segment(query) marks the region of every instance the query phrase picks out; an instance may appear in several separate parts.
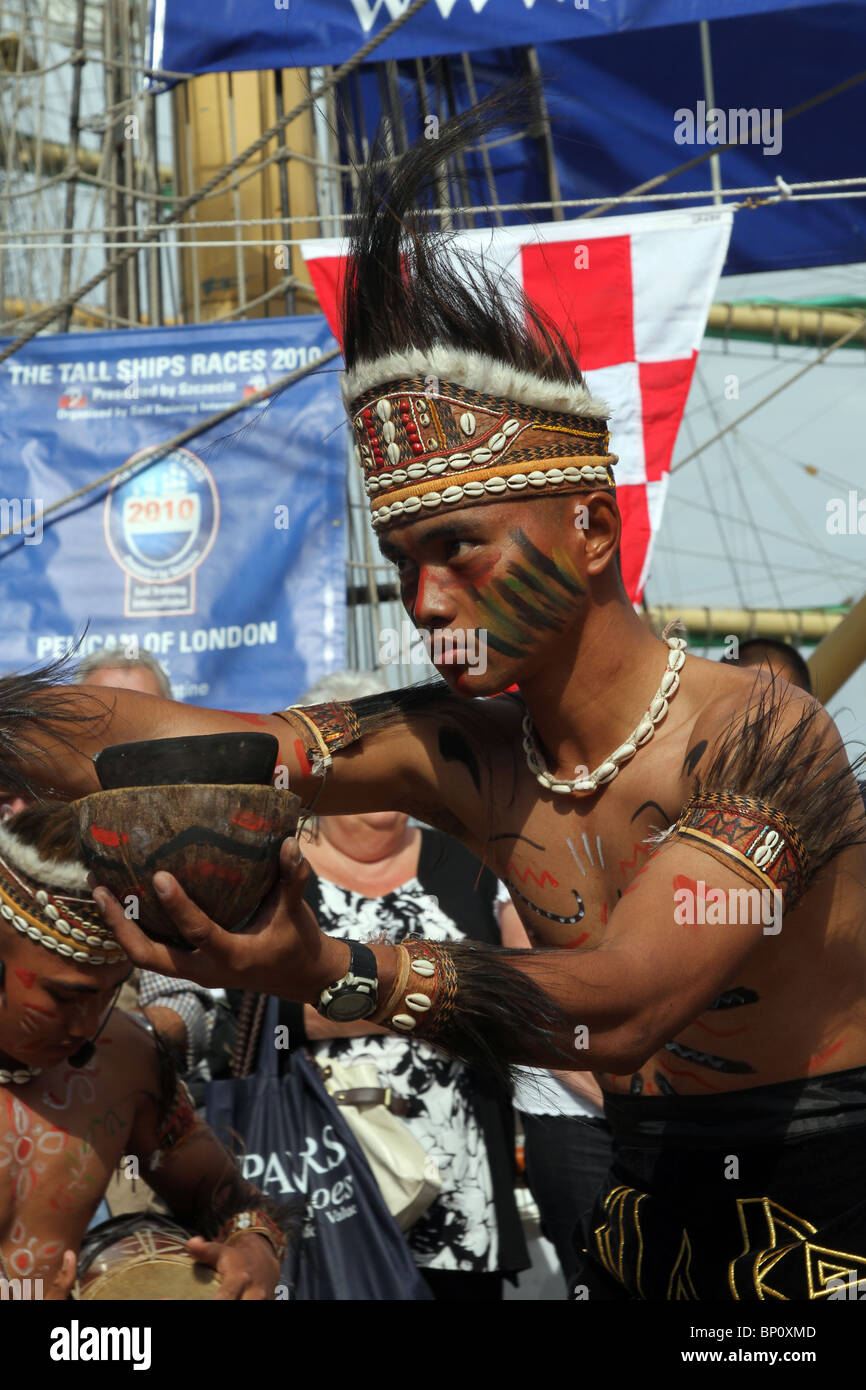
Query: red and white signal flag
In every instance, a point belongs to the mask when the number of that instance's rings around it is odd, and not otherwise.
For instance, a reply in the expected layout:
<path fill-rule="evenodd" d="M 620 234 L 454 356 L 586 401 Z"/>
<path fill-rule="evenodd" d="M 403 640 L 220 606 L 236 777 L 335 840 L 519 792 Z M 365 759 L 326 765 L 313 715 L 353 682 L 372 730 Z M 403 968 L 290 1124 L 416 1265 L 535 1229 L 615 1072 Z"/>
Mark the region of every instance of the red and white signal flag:
<path fill-rule="evenodd" d="M 653 540 L 660 524 L 671 460 L 708 314 L 727 251 L 733 219 L 732 208 L 649 213 L 592 220 L 574 220 L 456 233 L 450 247 L 459 260 L 462 247 L 483 257 L 489 267 L 500 267 L 567 333 L 592 392 L 611 406 L 611 448 L 620 458 L 615 470 L 617 498 L 624 521 L 622 560 L 626 588 L 633 601 L 640 601 L 648 574 Z M 332 238 L 301 243 L 322 310 L 336 336 L 340 338 L 337 309 L 344 243 Z"/>

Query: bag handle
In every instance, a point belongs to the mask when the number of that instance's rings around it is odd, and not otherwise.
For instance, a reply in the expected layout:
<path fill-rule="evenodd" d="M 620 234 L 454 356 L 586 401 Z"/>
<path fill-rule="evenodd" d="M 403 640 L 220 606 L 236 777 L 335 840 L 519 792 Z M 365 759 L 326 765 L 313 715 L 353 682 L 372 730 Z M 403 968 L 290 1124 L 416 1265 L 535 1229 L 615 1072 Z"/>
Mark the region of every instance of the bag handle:
<path fill-rule="evenodd" d="M 328 1090 L 329 1097 L 340 1106 L 378 1104 L 383 1105 L 393 1114 L 403 1117 L 409 1112 L 409 1104 L 407 1100 L 394 1096 L 390 1088 L 372 1087 L 357 1087 L 348 1089 Z M 308 1051 L 308 1056 L 325 1084 L 332 1077 L 332 1070 L 329 1064 L 321 1065 Z"/>
<path fill-rule="evenodd" d="M 339 1090 L 329 1093 L 332 1099 L 339 1105 L 355 1105 L 378 1104 L 384 1105 L 390 1112 L 399 1116 L 405 1116 L 410 1108 L 407 1101 L 393 1096 L 390 1088 L 360 1087 L 347 1090 Z"/>

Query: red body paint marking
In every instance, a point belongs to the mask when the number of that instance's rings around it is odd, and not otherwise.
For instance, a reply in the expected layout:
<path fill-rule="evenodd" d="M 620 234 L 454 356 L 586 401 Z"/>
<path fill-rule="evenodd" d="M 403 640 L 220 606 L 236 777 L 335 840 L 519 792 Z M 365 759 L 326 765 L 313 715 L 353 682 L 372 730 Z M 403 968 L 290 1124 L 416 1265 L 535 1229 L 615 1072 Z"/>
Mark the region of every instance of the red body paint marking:
<path fill-rule="evenodd" d="M 622 891 L 622 897 L 626 896 L 638 886 L 636 880 L 648 870 L 649 866 L 649 862 L 639 869 L 635 874 L 630 884 Z"/>
<path fill-rule="evenodd" d="M 547 883 L 554 887 L 559 887 L 558 883 L 546 870 L 542 871 L 540 879 L 534 869 L 528 865 L 522 872 L 512 860 L 508 860 L 508 870 L 513 872 L 525 886 L 528 878 L 532 878 L 533 882 L 539 887 L 543 887 Z"/>
<path fill-rule="evenodd" d="M 118 847 L 120 844 L 129 842 L 129 836 L 124 832 L 115 832 L 92 824 L 91 829 L 91 835 L 98 843 L 110 847 Z"/>
<path fill-rule="evenodd" d="M 844 1037 L 824 1051 L 815 1055 L 810 1059 L 806 1070 L 811 1071 L 816 1067 L 820 1065 L 837 1051 L 843 1044 L 845 1039 Z"/>
<path fill-rule="evenodd" d="M 259 832 L 264 830 L 272 824 L 271 820 L 266 817 L 258 815 L 252 811 L 243 812 L 243 811 L 232 817 L 232 823 L 237 825 L 241 828 L 255 832 Z"/>
<path fill-rule="evenodd" d="M 638 852 L 642 853 L 651 857 L 650 852 L 641 842 L 634 842 L 633 847 L 633 854 L 630 861 L 620 861 L 620 872 L 623 873 L 628 869 L 634 868 L 637 862 L 637 858 Z"/>
<path fill-rule="evenodd" d="M 562 949 L 573 949 L 579 947 L 582 943 L 588 939 L 589 933 L 585 931 L 581 936 L 570 942 L 562 944 Z"/>
<path fill-rule="evenodd" d="M 212 877 L 234 884 L 243 882 L 246 876 L 243 870 L 228 866 L 213 864 L 206 861 L 197 861 L 187 867 L 185 872 L 192 876 L 202 879 Z"/>
<path fill-rule="evenodd" d="M 674 876 L 673 881 L 673 886 L 675 892 L 685 888 L 697 896 L 697 881 L 692 879 L 685 875 L 679 874 Z"/>
<path fill-rule="evenodd" d="M 492 558 L 477 562 L 476 564 L 467 566 L 462 569 L 461 573 L 470 584 L 477 589 L 481 589 L 490 578 L 501 557 L 501 551 L 497 551 Z"/>
<path fill-rule="evenodd" d="M 718 1092 L 720 1088 L 713 1085 L 698 1075 L 671 1067 L 663 1061 L 658 1064 L 667 1072 L 672 1075 L 685 1077 L 694 1081 L 712 1091 Z"/>
<path fill-rule="evenodd" d="M 608 911 L 607 904 L 606 902 L 602 904 L 601 915 L 602 924 L 606 925 L 608 920 Z"/>
<path fill-rule="evenodd" d="M 232 711 L 233 717 L 249 724 L 261 727 L 267 723 L 266 719 L 262 715 L 253 713 Z"/>
<path fill-rule="evenodd" d="M 31 989 L 35 981 L 35 973 L 22 970 L 16 967 L 14 970 L 15 975 L 20 979 L 26 989 Z"/>
<path fill-rule="evenodd" d="M 57 1011 L 53 1009 L 40 1007 L 32 1004 L 28 1004 L 26 1009 L 48 1018 L 56 1018 L 59 1016 Z"/>
<path fill-rule="evenodd" d="M 720 1030 L 714 1029 L 703 1023 L 696 1020 L 695 1025 L 705 1031 L 716 1037 L 729 1038 L 748 1031 L 748 1027 L 744 1027 L 731 1030 Z"/>
<path fill-rule="evenodd" d="M 303 775 L 308 776 L 312 775 L 312 767 L 307 757 L 302 741 L 299 738 L 294 740 L 293 749 Z"/>
<path fill-rule="evenodd" d="M 414 599 L 412 603 L 412 612 L 413 618 L 419 606 L 423 604 L 426 581 L 426 570 L 423 566 L 419 571 L 417 584 Z"/>

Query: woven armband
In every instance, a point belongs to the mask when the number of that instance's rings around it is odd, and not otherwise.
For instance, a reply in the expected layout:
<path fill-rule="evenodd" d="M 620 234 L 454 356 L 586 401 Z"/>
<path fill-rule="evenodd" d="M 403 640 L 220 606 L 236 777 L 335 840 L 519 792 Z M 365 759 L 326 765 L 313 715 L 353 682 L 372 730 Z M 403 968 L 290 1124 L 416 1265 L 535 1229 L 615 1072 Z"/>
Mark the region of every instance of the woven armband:
<path fill-rule="evenodd" d="M 724 792 L 699 792 L 688 801 L 670 833 L 695 845 L 720 862 L 734 868 L 757 886 L 782 892 L 785 913 L 791 911 L 803 895 L 808 877 L 808 853 L 798 832 L 786 816 L 762 800 Z"/>
<path fill-rule="evenodd" d="M 405 1036 L 419 1036 L 431 1041 L 453 1014 L 457 992 L 457 972 L 449 951 L 425 939 L 409 938 L 398 948 L 398 963 L 394 984 L 388 998 L 372 1017 L 370 1022 L 376 1022 Z"/>
<path fill-rule="evenodd" d="M 295 749 L 302 771 L 307 775 L 324 775 L 330 767 L 333 753 L 357 741 L 361 736 L 361 726 L 351 703 L 343 702 L 327 702 L 321 704 L 303 707 L 293 706 L 276 713 L 278 717 L 294 724 L 301 736 L 295 740 Z"/>

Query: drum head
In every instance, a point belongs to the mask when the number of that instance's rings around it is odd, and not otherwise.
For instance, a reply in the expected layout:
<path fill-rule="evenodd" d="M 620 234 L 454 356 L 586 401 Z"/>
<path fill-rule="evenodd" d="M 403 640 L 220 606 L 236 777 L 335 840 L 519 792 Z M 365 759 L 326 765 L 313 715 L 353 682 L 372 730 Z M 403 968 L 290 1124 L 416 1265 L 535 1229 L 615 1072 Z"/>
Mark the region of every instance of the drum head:
<path fill-rule="evenodd" d="M 198 1301 L 213 1299 L 219 1290 L 220 1278 L 214 1269 L 196 1262 L 183 1246 L 189 1234 L 169 1219 L 150 1214 L 117 1218 L 88 1232 L 79 1259 L 79 1300 L 86 1301 Z"/>

